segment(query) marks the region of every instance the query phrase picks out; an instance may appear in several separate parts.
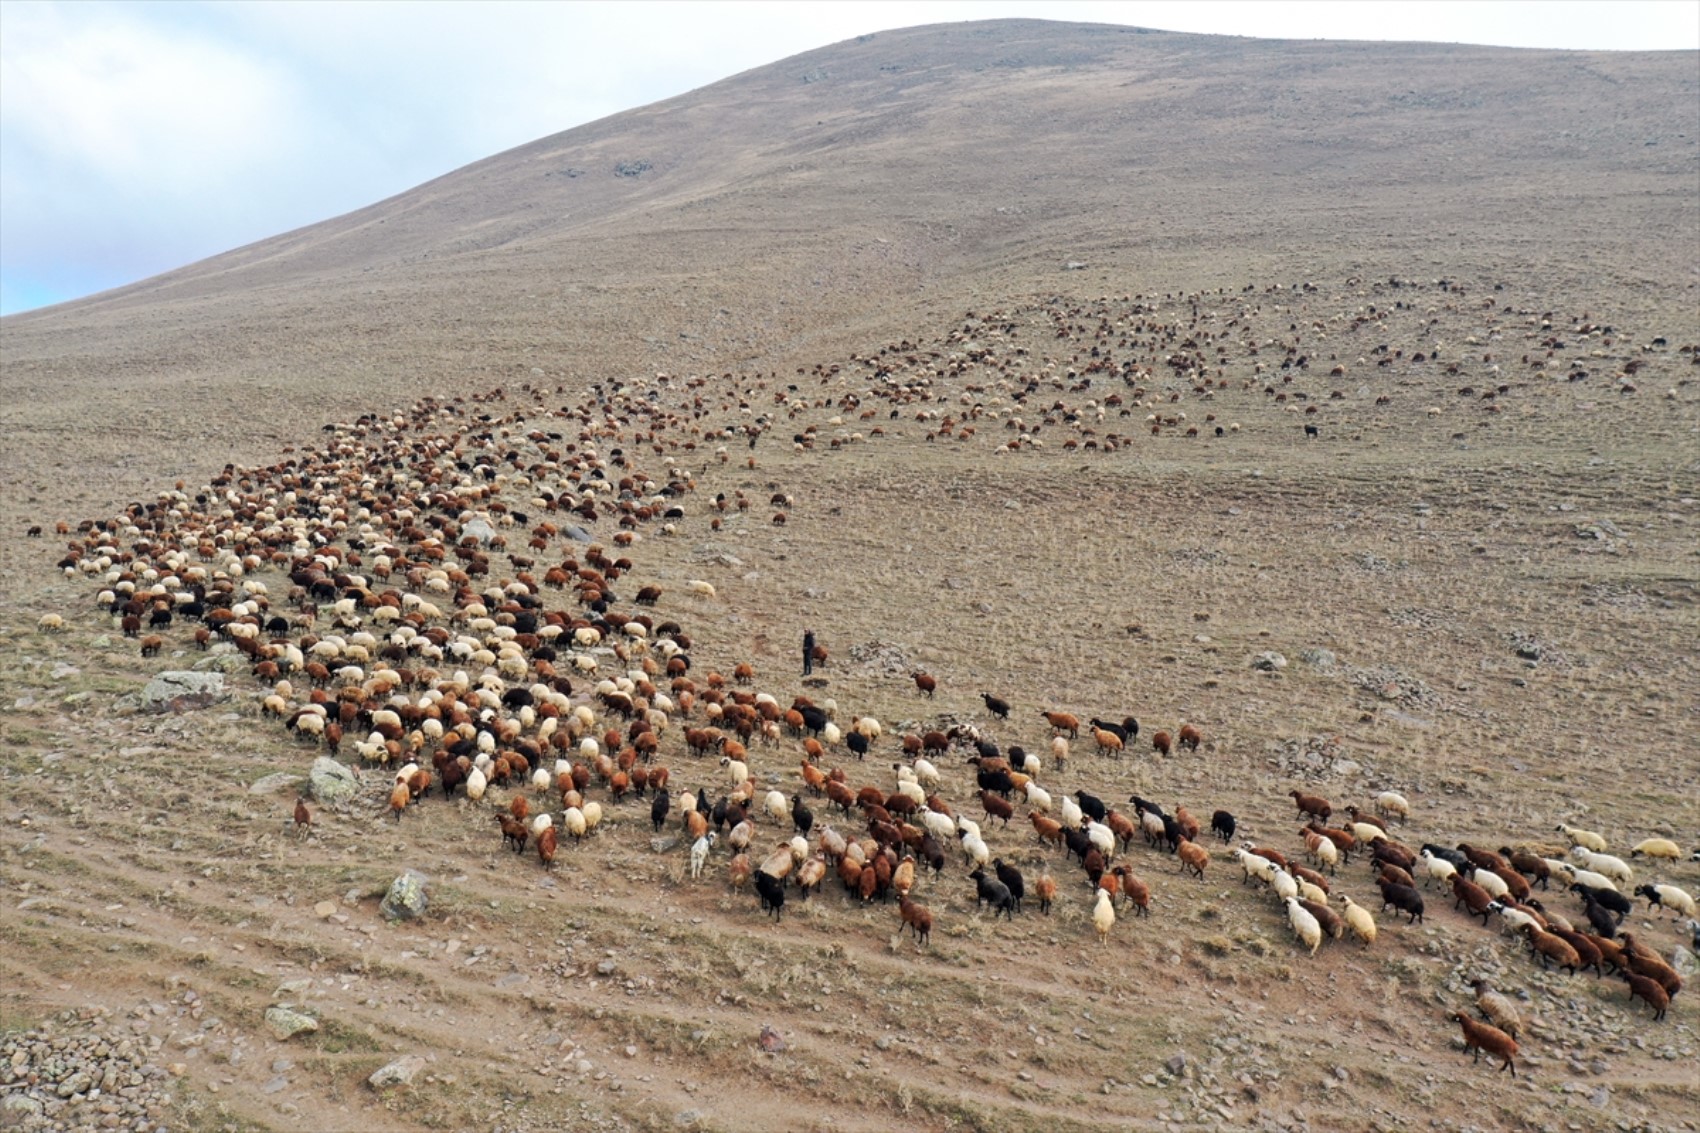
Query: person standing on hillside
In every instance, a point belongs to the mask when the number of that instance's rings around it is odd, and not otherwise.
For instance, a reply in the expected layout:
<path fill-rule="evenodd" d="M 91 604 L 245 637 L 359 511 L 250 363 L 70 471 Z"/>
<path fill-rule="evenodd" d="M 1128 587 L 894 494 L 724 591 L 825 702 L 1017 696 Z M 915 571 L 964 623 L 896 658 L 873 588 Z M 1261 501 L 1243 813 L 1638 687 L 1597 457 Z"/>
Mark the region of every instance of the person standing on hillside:
<path fill-rule="evenodd" d="M 812 673 L 814 652 L 816 645 L 815 632 L 811 629 L 806 629 L 803 638 L 803 675 L 807 676 Z"/>

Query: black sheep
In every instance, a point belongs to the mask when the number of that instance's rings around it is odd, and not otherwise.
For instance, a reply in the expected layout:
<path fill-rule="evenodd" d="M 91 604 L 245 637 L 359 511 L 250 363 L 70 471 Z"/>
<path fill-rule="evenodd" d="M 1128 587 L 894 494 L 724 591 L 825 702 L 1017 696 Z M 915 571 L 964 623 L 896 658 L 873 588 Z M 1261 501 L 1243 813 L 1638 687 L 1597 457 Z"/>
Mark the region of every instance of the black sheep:
<path fill-rule="evenodd" d="M 864 759 L 869 749 L 869 740 L 865 735 L 852 731 L 845 736 L 846 746 L 857 756 L 858 760 Z"/>
<path fill-rule="evenodd" d="M 993 861 L 994 868 L 998 879 L 1006 886 L 1012 895 L 1015 911 L 1020 911 L 1025 892 L 1024 878 L 1017 867 L 1008 865 L 1000 858 Z"/>
<path fill-rule="evenodd" d="M 1390 907 L 1408 914 L 1408 925 L 1423 920 L 1424 904 L 1421 895 L 1413 888 L 1392 882 L 1378 881 L 1383 899 L 1383 911 Z"/>
<path fill-rule="evenodd" d="M 655 796 L 651 806 L 651 820 L 655 831 L 659 833 L 665 822 L 669 812 L 671 801 L 667 792 L 661 790 Z"/>
<path fill-rule="evenodd" d="M 1571 887 L 1572 891 L 1580 893 L 1585 901 L 1592 900 L 1615 915 L 1618 925 L 1633 911 L 1633 905 L 1629 898 L 1614 889 L 1589 887 L 1576 882 Z"/>
<path fill-rule="evenodd" d="M 1098 798 L 1082 790 L 1075 793 L 1082 813 L 1096 822 L 1103 823 L 1107 813 L 1107 809 L 1104 803 Z"/>
<path fill-rule="evenodd" d="M 761 900 L 761 907 L 764 912 L 771 911 L 776 921 L 780 919 L 785 901 L 785 888 L 783 880 L 773 877 L 765 872 L 757 871 L 753 876 L 756 889 Z"/>
<path fill-rule="evenodd" d="M 991 694 L 982 692 L 982 698 L 988 711 L 1001 718 L 1007 719 L 1010 712 L 1010 706 L 1006 701 Z"/>
<path fill-rule="evenodd" d="M 806 838 L 809 834 L 812 828 L 814 816 L 799 795 L 792 795 L 792 817 L 794 826 L 798 833 Z"/>
<path fill-rule="evenodd" d="M 1224 843 L 1230 843 L 1235 834 L 1237 825 L 1235 816 L 1225 810 L 1217 810 L 1212 814 L 1211 829 Z"/>
<path fill-rule="evenodd" d="M 1007 919 L 1013 919 L 1014 899 L 1010 889 L 1001 881 L 996 878 L 986 876 L 983 867 L 975 870 L 968 876 L 977 883 L 976 907 L 985 902 L 992 910 L 995 917 L 999 911 L 1003 912 Z"/>

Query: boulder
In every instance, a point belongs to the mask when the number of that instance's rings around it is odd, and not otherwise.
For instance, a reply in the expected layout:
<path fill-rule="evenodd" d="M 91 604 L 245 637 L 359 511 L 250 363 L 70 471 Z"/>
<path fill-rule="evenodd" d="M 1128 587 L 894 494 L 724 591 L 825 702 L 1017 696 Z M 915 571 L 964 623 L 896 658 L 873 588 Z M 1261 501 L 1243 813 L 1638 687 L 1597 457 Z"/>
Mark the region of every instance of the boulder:
<path fill-rule="evenodd" d="M 368 1079 L 369 1085 L 376 1090 L 399 1085 L 411 1085 L 415 1076 L 428 1064 L 423 1056 L 416 1054 L 409 1054 L 401 1057 L 375 1071 Z"/>
<path fill-rule="evenodd" d="M 1285 668 L 1288 663 L 1284 655 L 1273 651 L 1266 651 L 1253 658 L 1251 665 L 1253 669 L 1261 671 L 1276 671 Z"/>
<path fill-rule="evenodd" d="M 429 900 L 426 888 L 428 881 L 425 875 L 410 869 L 394 880 L 380 905 L 380 911 L 385 918 L 391 920 L 414 920 L 423 916 L 428 908 Z"/>
<path fill-rule="evenodd" d="M 226 697 L 224 673 L 216 672 L 166 671 L 158 674 L 145 686 L 140 695 L 140 707 L 145 711 L 162 713 L 167 711 L 178 712 L 206 707 Z"/>
<path fill-rule="evenodd" d="M 321 756 L 315 759 L 308 776 L 308 793 L 312 799 L 326 805 L 340 805 L 353 799 L 361 788 L 352 771 L 333 758 L 326 756 Z"/>
<path fill-rule="evenodd" d="M 265 1022 L 280 1040 L 286 1040 L 298 1034 L 316 1032 L 319 1028 L 318 1020 L 308 1015 L 280 1006 L 274 1006 L 267 1009 L 264 1015 Z"/>
<path fill-rule="evenodd" d="M 481 545 L 488 547 L 496 533 L 493 527 L 488 521 L 481 518 L 474 518 L 461 526 L 461 538 L 470 537 L 477 539 Z"/>

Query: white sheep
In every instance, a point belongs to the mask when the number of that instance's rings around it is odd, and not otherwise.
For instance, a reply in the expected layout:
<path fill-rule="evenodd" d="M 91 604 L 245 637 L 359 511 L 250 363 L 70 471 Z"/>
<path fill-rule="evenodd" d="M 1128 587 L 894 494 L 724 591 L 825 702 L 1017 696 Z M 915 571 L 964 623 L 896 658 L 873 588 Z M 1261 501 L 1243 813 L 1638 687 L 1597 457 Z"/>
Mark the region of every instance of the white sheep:
<path fill-rule="evenodd" d="M 1502 923 L 1502 931 L 1507 931 L 1514 936 L 1524 931 L 1528 926 L 1543 927 L 1535 917 L 1516 907 L 1507 905 L 1502 901 L 1496 900 L 1489 903 L 1488 910 L 1499 915 Z"/>
<path fill-rule="evenodd" d="M 1588 888 L 1616 890 L 1617 886 L 1611 879 L 1597 872 L 1578 867 L 1568 862 L 1552 862 L 1553 872 L 1560 873 L 1570 884 L 1579 884 Z"/>
<path fill-rule="evenodd" d="M 1286 897 L 1286 902 L 1289 921 L 1296 937 L 1308 946 L 1310 955 L 1314 956 L 1322 941 L 1323 934 L 1318 920 L 1308 911 L 1304 909 L 1296 897 Z"/>
<path fill-rule="evenodd" d="M 1425 849 L 1419 853 L 1419 871 L 1422 875 L 1425 888 L 1429 887 L 1431 881 L 1437 881 L 1445 888 L 1450 888 L 1452 876 L 1457 872 L 1455 866 L 1448 860 L 1434 856 L 1429 850 Z"/>
<path fill-rule="evenodd" d="M 749 776 L 747 764 L 724 755 L 720 760 L 720 766 L 724 769 L 729 786 L 735 788 L 741 785 Z"/>
<path fill-rule="evenodd" d="M 1059 820 L 1065 830 L 1079 829 L 1084 814 L 1072 798 L 1065 794 L 1059 798 Z"/>
<path fill-rule="evenodd" d="M 1278 868 L 1273 862 L 1244 848 L 1234 850 L 1234 855 L 1242 867 L 1243 873 L 1242 882 L 1255 878 L 1267 885 L 1273 883 L 1275 873 Z"/>
<path fill-rule="evenodd" d="M 1298 895 L 1298 886 L 1293 876 L 1285 870 L 1276 867 L 1270 881 L 1270 886 L 1278 898 L 1283 901 L 1296 899 Z"/>
<path fill-rule="evenodd" d="M 1099 850 L 1107 861 L 1114 855 L 1116 840 L 1115 834 L 1107 825 L 1094 821 L 1089 821 L 1084 829 L 1092 845 Z"/>
<path fill-rule="evenodd" d="M 1669 839 L 1656 837 L 1646 839 L 1636 845 L 1631 851 L 1631 857 L 1648 857 L 1673 861 L 1679 861 L 1683 852 L 1676 842 Z"/>
<path fill-rule="evenodd" d="M 1105 943 L 1116 919 L 1111 896 L 1107 890 L 1101 887 L 1096 891 L 1096 903 L 1092 915 L 1095 928 L 1101 944 Z"/>
<path fill-rule="evenodd" d="M 1509 893 L 1509 884 L 1497 874 L 1489 870 L 1477 868 L 1469 876 L 1471 880 L 1496 900 L 1506 897 Z"/>
<path fill-rule="evenodd" d="M 1356 904 L 1349 895 L 1341 894 L 1340 899 L 1344 907 L 1344 918 L 1348 926 L 1365 945 L 1373 944 L 1377 935 L 1377 927 L 1372 913 L 1367 909 Z"/>
<path fill-rule="evenodd" d="M 990 860 L 990 854 L 989 849 L 983 839 L 976 833 L 965 830 L 959 832 L 966 863 L 971 869 L 986 866 Z"/>
<path fill-rule="evenodd" d="M 1051 749 L 1053 761 L 1059 771 L 1066 767 L 1069 755 L 1069 740 L 1063 736 L 1057 736 L 1052 738 Z"/>
<path fill-rule="evenodd" d="M 717 834 L 711 831 L 698 838 L 693 844 L 690 853 L 690 875 L 693 880 L 700 878 L 704 866 L 708 857 L 710 848 L 718 838 Z"/>
<path fill-rule="evenodd" d="M 955 824 L 951 817 L 930 809 L 921 810 L 919 817 L 925 829 L 941 842 L 954 837 L 956 832 Z"/>
<path fill-rule="evenodd" d="M 763 809 L 776 823 L 783 824 L 789 821 L 791 814 L 789 801 L 783 792 L 776 790 L 770 790 L 765 796 Z"/>
<path fill-rule="evenodd" d="M 1298 896 L 1303 900 L 1326 905 L 1328 900 L 1328 893 L 1313 883 L 1302 878 L 1297 878 Z"/>
<path fill-rule="evenodd" d="M 1403 822 L 1408 820 L 1410 811 L 1410 804 L 1402 795 L 1390 790 L 1381 792 L 1375 800 L 1375 808 L 1377 813 L 1383 816 L 1397 816 Z"/>
<path fill-rule="evenodd" d="M 1578 844 L 1571 848 L 1570 855 L 1582 867 L 1611 878 L 1615 881 L 1627 884 L 1633 881 L 1633 874 L 1630 866 L 1620 858 L 1607 854 L 1593 852 Z"/>
<path fill-rule="evenodd" d="M 1652 906 L 1670 909 L 1681 915 L 1692 917 L 1696 916 L 1697 910 L 1695 898 L 1684 890 L 1676 886 L 1660 883 L 1639 886 L 1634 894 L 1646 896 Z"/>
<path fill-rule="evenodd" d="M 1032 780 L 1025 785 L 1026 799 L 1027 803 L 1031 810 L 1041 813 L 1048 813 L 1052 805 L 1051 795 Z"/>
<path fill-rule="evenodd" d="M 703 597 L 712 598 L 717 594 L 712 584 L 704 580 L 696 579 L 686 580 L 685 588 L 689 593 Z"/>
<path fill-rule="evenodd" d="M 475 802 L 481 800 L 485 793 L 487 786 L 487 779 L 484 773 L 475 766 L 469 773 L 465 782 L 465 794 L 468 799 Z"/>
<path fill-rule="evenodd" d="M 589 826 L 585 814 L 579 807 L 570 806 L 565 809 L 562 818 L 562 826 L 566 833 L 576 841 L 581 841 L 588 833 Z"/>
<path fill-rule="evenodd" d="M 1558 832 L 1562 833 L 1570 840 L 1573 845 L 1579 845 L 1589 850 L 1597 852 L 1605 852 L 1608 848 L 1606 840 L 1598 833 L 1581 829 L 1573 828 L 1561 823 L 1556 828 Z"/>

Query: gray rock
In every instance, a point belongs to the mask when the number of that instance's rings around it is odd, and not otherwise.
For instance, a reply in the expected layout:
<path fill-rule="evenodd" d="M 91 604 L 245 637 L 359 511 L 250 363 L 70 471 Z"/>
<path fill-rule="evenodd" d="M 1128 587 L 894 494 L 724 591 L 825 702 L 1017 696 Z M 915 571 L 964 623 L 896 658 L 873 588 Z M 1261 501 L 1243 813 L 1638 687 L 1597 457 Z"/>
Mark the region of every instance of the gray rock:
<path fill-rule="evenodd" d="M 566 537 L 574 541 L 588 544 L 595 541 L 593 535 L 585 529 L 577 525 L 568 525 L 563 532 Z"/>
<path fill-rule="evenodd" d="M 314 800 L 327 805 L 339 805 L 350 801 L 358 794 L 359 784 L 351 770 L 333 758 L 321 755 L 315 759 L 308 776 L 308 794 Z"/>
<path fill-rule="evenodd" d="M 0 1104 L 0 1113 L 29 1117 L 40 1115 L 43 1111 L 44 1107 L 42 1102 L 25 1094 L 8 1094 Z"/>
<path fill-rule="evenodd" d="M 426 888 L 428 881 L 425 875 L 410 869 L 395 879 L 380 905 L 380 911 L 385 918 L 391 920 L 415 920 L 424 915 L 428 907 L 429 900 Z"/>
<path fill-rule="evenodd" d="M 678 848 L 681 842 L 680 837 L 675 835 L 653 837 L 651 841 L 652 851 L 656 853 L 668 853 Z"/>
<path fill-rule="evenodd" d="M 411 1085 L 415 1077 L 428 1064 L 423 1056 L 416 1054 L 409 1054 L 397 1059 L 374 1072 L 368 1079 L 368 1083 L 373 1089 L 378 1090 L 400 1085 Z"/>
<path fill-rule="evenodd" d="M 296 787 L 300 782 L 300 776 L 289 772 L 280 772 L 265 776 L 253 783 L 249 789 L 250 793 L 258 795 L 266 795 L 280 792 L 286 789 Z"/>
<path fill-rule="evenodd" d="M 463 538 L 469 536 L 478 540 L 481 545 L 488 547 L 496 533 L 489 521 L 479 518 L 475 518 L 462 525 L 460 534 Z"/>
<path fill-rule="evenodd" d="M 1679 977 L 1686 981 L 1693 978 L 1700 969 L 1700 962 L 1692 951 L 1681 946 L 1676 946 L 1671 958 L 1671 966 Z"/>
<path fill-rule="evenodd" d="M 1337 661 L 1336 655 L 1331 651 L 1324 648 L 1316 647 L 1301 650 L 1298 657 L 1301 662 L 1323 669 L 1331 669 L 1336 665 Z"/>
<path fill-rule="evenodd" d="M 319 1028 L 318 1020 L 308 1015 L 280 1006 L 274 1006 L 267 1009 L 264 1015 L 265 1022 L 279 1039 L 286 1040 L 298 1034 L 316 1032 Z"/>
<path fill-rule="evenodd" d="M 239 652 L 231 652 L 215 654 L 201 659 L 193 664 L 192 671 L 199 672 L 233 673 L 245 669 L 249 663 Z"/>
<path fill-rule="evenodd" d="M 1165 1070 L 1170 1074 L 1177 1077 L 1181 1075 L 1187 1066 L 1187 1057 L 1184 1052 L 1180 1052 L 1168 1059 L 1164 1065 Z"/>
<path fill-rule="evenodd" d="M 1284 669 L 1288 663 L 1284 655 L 1273 651 L 1266 651 L 1253 658 L 1251 665 L 1253 669 L 1261 671 L 1273 671 Z"/>
<path fill-rule="evenodd" d="M 157 675 L 145 686 L 140 695 L 140 707 L 146 711 L 161 713 L 169 711 L 179 712 L 206 707 L 227 697 L 223 673 L 216 672 L 168 671 Z"/>

